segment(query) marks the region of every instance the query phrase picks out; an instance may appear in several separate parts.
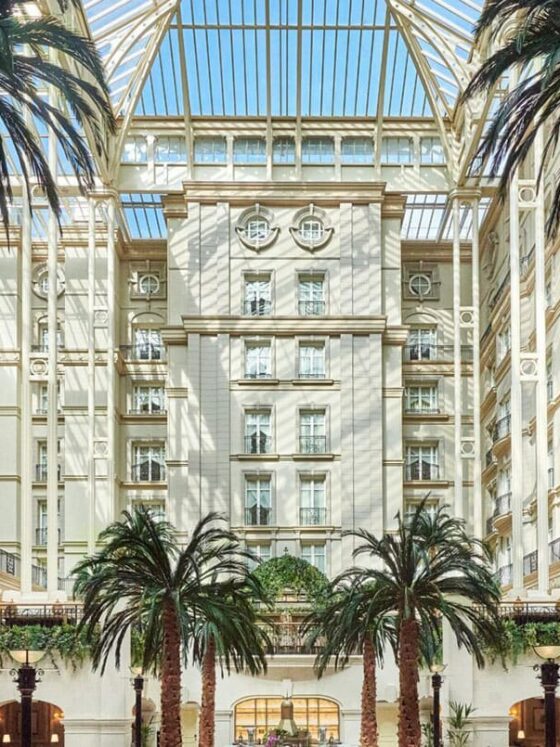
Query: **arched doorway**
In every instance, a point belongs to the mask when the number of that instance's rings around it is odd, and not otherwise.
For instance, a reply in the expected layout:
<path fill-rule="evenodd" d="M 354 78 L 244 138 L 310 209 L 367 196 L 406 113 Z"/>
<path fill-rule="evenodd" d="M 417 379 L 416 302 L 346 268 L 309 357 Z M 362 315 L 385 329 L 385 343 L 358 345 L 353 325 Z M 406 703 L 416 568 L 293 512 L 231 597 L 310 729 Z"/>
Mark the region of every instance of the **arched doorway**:
<path fill-rule="evenodd" d="M 284 698 L 267 696 L 242 699 L 236 704 L 234 710 L 234 733 L 236 741 L 247 744 L 265 744 L 267 732 L 277 726 L 281 717 L 281 705 Z M 294 720 L 299 729 L 313 740 L 320 743 L 326 743 L 330 741 L 338 742 L 340 738 L 340 712 L 338 704 L 333 700 L 322 697 L 294 697 L 292 699 L 293 705 Z"/>
<path fill-rule="evenodd" d="M 63 719 L 64 715 L 62 709 L 54 704 L 34 699 L 32 706 L 32 733 L 33 747 L 50 747 L 54 744 L 64 747 L 64 730 Z M 4 741 L 14 747 L 21 747 L 21 707 L 19 701 L 12 701 L 0 706 L 0 742 Z"/>
<path fill-rule="evenodd" d="M 181 706 L 182 747 L 196 747 L 197 743 L 198 728 L 199 706 L 197 703 L 188 701 Z"/>
<path fill-rule="evenodd" d="M 509 711 L 510 720 L 509 729 L 509 745 L 523 747 L 541 747 L 544 743 L 545 734 L 544 709 L 544 699 L 535 697 L 520 701 L 512 705 Z M 560 699 L 556 699 L 556 716 L 558 735 L 560 739 Z"/>

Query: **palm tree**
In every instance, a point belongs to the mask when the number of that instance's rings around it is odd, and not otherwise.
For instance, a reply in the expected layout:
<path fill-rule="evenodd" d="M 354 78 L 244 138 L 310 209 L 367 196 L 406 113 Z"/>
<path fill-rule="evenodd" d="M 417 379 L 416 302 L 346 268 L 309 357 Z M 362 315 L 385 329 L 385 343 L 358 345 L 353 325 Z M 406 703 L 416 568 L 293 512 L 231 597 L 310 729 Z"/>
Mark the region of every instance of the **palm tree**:
<path fill-rule="evenodd" d="M 0 35 L 2 40 L 0 58 L 0 116 L 3 132 L 0 136 L 0 214 L 6 229 L 9 222 L 9 206 L 13 198 L 10 155 L 23 179 L 25 188 L 30 196 L 32 174 L 43 190 L 51 208 L 60 215 L 60 202 L 55 179 L 35 128 L 49 128 L 53 133 L 65 158 L 71 166 L 83 191 L 94 186 L 94 167 L 91 155 L 79 131 L 87 127 L 94 147 L 100 155 L 106 155 L 106 134 L 115 131 L 115 122 L 110 103 L 102 63 L 93 42 L 71 31 L 53 16 L 31 17 L 25 15 L 25 2 L 21 0 L 4 0 L 0 5 Z M 45 89 L 52 90 L 54 101 L 44 96 Z M 58 0 L 62 11 L 66 9 L 66 1 Z"/>
<path fill-rule="evenodd" d="M 360 747 L 378 747 L 378 729 L 376 715 L 377 688 L 376 683 L 376 664 L 382 661 L 384 648 L 387 643 L 394 645 L 394 630 L 389 617 L 380 614 L 376 603 L 375 585 L 368 583 L 363 585 L 358 577 L 352 584 L 344 574 L 333 582 L 330 590 L 331 600 L 325 607 L 313 611 L 303 625 L 308 635 L 307 643 L 311 647 L 320 646 L 314 666 L 320 678 L 333 660 L 335 671 L 347 665 L 350 656 L 361 653 L 363 671 L 361 701 Z"/>
<path fill-rule="evenodd" d="M 144 636 L 142 666 L 145 671 L 155 670 L 161 673 L 161 747 L 181 747 L 181 665 L 187 663 L 188 650 L 201 619 L 215 619 L 220 613 L 215 584 L 224 589 L 246 575 L 244 555 L 234 534 L 214 525 L 222 519 L 216 514 L 209 514 L 197 524 L 185 547 L 180 546 L 173 528 L 169 523 L 160 521 L 147 509 L 142 507 L 123 514 L 123 519 L 112 524 L 100 534 L 99 540 L 104 546 L 100 551 L 79 563 L 75 570 L 77 591 L 83 598 L 83 618 L 80 625 L 91 645 L 93 669 L 104 670 L 110 655 L 114 650 L 116 666 L 120 665 L 121 647 L 132 628 L 139 626 Z"/>
<path fill-rule="evenodd" d="M 500 599 L 499 587 L 489 567 L 489 551 L 483 543 L 468 535 L 463 521 L 450 517 L 442 507 L 432 515 L 426 511 L 424 501 L 409 520 L 404 521 L 398 515 L 396 533 L 377 538 L 364 529 L 350 533 L 363 541 L 355 550 L 354 557 L 369 555 L 379 567 L 369 568 L 353 568 L 347 573 L 365 585 L 371 584 L 374 589 L 371 604 L 378 614 L 392 616 L 395 620 L 400 684 L 398 736 L 400 747 L 420 747 L 421 736 L 417 687 L 422 636 L 437 641 L 442 620 L 447 620 L 459 646 L 464 646 L 474 657 L 480 667 L 484 662 L 483 654 L 485 643 L 499 636 L 498 603 Z"/>
<path fill-rule="evenodd" d="M 215 723 L 216 668 L 219 663 L 223 676 L 224 669 L 229 674 L 233 668 L 236 672 L 247 671 L 253 676 L 267 671 L 266 652 L 271 646 L 255 603 L 266 601 L 261 585 L 247 569 L 247 575 L 239 577 L 226 585 L 215 582 L 210 591 L 213 598 L 213 606 L 208 608 L 209 615 L 200 617 L 193 638 L 193 660 L 202 666 L 202 686 L 199 731 L 199 747 L 214 747 Z"/>
<path fill-rule="evenodd" d="M 503 37 L 503 42 L 486 60 L 472 79 L 462 98 L 467 99 L 479 93 L 492 91 L 502 76 L 515 70 L 529 70 L 529 74 L 520 76 L 517 84 L 501 101 L 480 145 L 475 161 L 478 165 L 490 162 L 492 171 L 497 172 L 501 169 L 501 190 L 504 195 L 509 177 L 521 163 L 533 144 L 537 133 L 546 124 L 543 164 L 556 146 L 560 132 L 560 122 L 558 115 L 560 104 L 560 0 L 487 0 L 476 28 L 477 43 L 497 42 L 505 27 L 507 32 Z M 560 181 L 556 187 L 547 224 L 549 237 L 556 232 L 560 218 Z"/>

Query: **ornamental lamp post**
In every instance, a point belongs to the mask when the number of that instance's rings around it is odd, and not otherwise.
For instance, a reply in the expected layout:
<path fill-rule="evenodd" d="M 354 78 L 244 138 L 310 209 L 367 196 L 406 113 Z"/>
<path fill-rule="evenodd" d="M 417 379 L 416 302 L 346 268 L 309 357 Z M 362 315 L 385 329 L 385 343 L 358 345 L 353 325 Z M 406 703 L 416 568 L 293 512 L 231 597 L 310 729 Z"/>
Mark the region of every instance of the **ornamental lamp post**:
<path fill-rule="evenodd" d="M 32 747 L 32 699 L 37 683 L 41 681 L 40 678 L 43 674 L 42 670 L 34 667 L 44 656 L 45 651 L 35 651 L 34 650 L 13 650 L 9 652 L 12 659 L 20 665 L 18 669 L 15 668 L 10 671 L 14 681 L 17 685 L 21 698 L 21 734 L 22 736 L 21 747 Z"/>
<path fill-rule="evenodd" d="M 144 683 L 143 671 L 140 667 L 135 667 L 130 671 L 135 675 L 132 682 L 135 693 L 135 734 L 134 741 L 135 747 L 142 747 L 142 699 Z"/>
<path fill-rule="evenodd" d="M 433 662 L 430 667 L 432 674 L 433 706 L 432 724 L 433 726 L 433 743 L 434 747 L 441 747 L 441 728 L 440 705 L 440 694 L 442 682 L 442 678 L 441 674 L 445 669 L 445 665 Z"/>
<path fill-rule="evenodd" d="M 545 747 L 556 747 L 556 691 L 559 681 L 559 664 L 555 661 L 560 655 L 560 646 L 534 646 L 534 650 L 537 656 L 543 660 L 543 663 L 534 667 L 535 670 L 540 670 L 540 674 L 539 678 L 543 687 L 544 693 L 545 729 Z"/>

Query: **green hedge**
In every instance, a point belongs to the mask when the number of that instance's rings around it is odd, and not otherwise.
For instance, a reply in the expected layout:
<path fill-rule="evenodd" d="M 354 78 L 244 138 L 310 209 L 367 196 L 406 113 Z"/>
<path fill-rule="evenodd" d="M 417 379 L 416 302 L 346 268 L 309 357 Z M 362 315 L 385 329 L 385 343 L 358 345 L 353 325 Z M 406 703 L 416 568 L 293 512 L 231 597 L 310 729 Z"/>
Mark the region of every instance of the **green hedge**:
<path fill-rule="evenodd" d="M 254 574 L 258 579 L 272 602 L 277 601 L 288 590 L 298 595 L 305 595 L 311 605 L 321 605 L 327 598 L 328 579 L 324 574 L 305 560 L 284 553 L 281 557 L 271 559 L 261 564 L 255 569 Z"/>

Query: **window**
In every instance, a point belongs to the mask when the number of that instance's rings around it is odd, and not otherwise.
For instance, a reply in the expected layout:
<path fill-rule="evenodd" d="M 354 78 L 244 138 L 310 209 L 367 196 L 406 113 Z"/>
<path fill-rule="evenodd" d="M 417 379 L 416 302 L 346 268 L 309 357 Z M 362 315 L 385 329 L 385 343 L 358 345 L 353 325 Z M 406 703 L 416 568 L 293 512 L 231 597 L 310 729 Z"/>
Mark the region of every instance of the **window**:
<path fill-rule="evenodd" d="M 554 399 L 554 385 L 553 376 L 552 359 L 548 358 L 546 365 L 546 372 L 547 394 L 547 401 L 549 402 Z"/>
<path fill-rule="evenodd" d="M 163 357 L 163 347 L 161 337 L 161 331 L 157 329 L 141 328 L 135 328 L 134 333 L 133 358 L 136 360 L 161 360 Z"/>
<path fill-rule="evenodd" d="M 244 449 L 246 454 L 263 454 L 270 453 L 271 449 L 271 414 L 270 410 L 250 410 L 245 413 L 245 444 Z"/>
<path fill-rule="evenodd" d="M 155 159 L 157 163 L 170 162 L 180 162 L 184 163 L 187 161 L 186 142 L 184 137 L 178 136 L 162 136 L 157 138 L 156 146 Z"/>
<path fill-rule="evenodd" d="M 234 140 L 234 146 L 233 155 L 235 164 L 266 164 L 266 139 L 259 137 L 239 137 Z"/>
<path fill-rule="evenodd" d="M 267 526 L 271 524 L 271 480 L 270 476 L 252 476 L 246 477 L 245 484 L 245 524 L 256 526 Z"/>
<path fill-rule="evenodd" d="M 334 140 L 330 137 L 304 137 L 302 140 L 302 164 L 334 164 Z"/>
<path fill-rule="evenodd" d="M 425 480 L 435 480 L 439 479 L 438 449 L 437 445 L 420 445 L 410 445 L 406 447 L 405 479 L 408 481 Z"/>
<path fill-rule="evenodd" d="M 437 358 L 436 333 L 436 328 L 418 328 L 410 330 L 407 348 L 408 359 L 412 361 L 419 360 L 433 360 Z"/>
<path fill-rule="evenodd" d="M 37 407 L 36 414 L 41 415 L 47 414 L 48 410 L 48 384 L 41 384 L 38 394 L 38 402 Z M 61 412 L 61 391 L 60 380 L 57 383 L 57 412 Z"/>
<path fill-rule="evenodd" d="M 266 562 L 271 559 L 272 556 L 271 545 L 267 543 L 260 543 L 254 544 L 247 545 L 247 550 L 253 553 L 256 559 L 248 559 L 248 565 L 250 570 L 254 570 L 260 564 Z"/>
<path fill-rule="evenodd" d="M 384 137 L 382 140 L 381 163 L 387 165 L 411 164 L 413 160 L 413 142 L 411 138 L 407 137 Z"/>
<path fill-rule="evenodd" d="M 269 342 L 255 342 L 246 344 L 245 353 L 245 378 L 252 378 L 256 379 L 271 378 L 271 347 Z"/>
<path fill-rule="evenodd" d="M 551 307 L 553 302 L 552 289 L 552 283 L 549 279 L 546 284 L 545 287 L 545 294 L 546 306 L 547 308 Z"/>
<path fill-rule="evenodd" d="M 424 165 L 437 165 L 445 163 L 445 156 L 442 144 L 439 137 L 424 137 L 420 139 L 420 162 Z"/>
<path fill-rule="evenodd" d="M 235 705 L 234 716 L 234 734 L 238 743 L 264 744 L 266 740 L 265 736 L 268 732 L 277 727 L 281 717 L 282 697 L 261 697 L 242 700 Z M 299 729 L 308 734 L 314 744 L 338 743 L 340 737 L 339 720 L 339 709 L 336 703 L 325 698 L 307 697 L 293 697 L 294 719 Z M 301 652 L 303 641 L 298 639 L 293 642 L 297 651 Z M 291 644 L 288 638 L 287 645 Z"/>
<path fill-rule="evenodd" d="M 48 478 L 48 448 L 46 440 L 37 441 L 37 448 L 38 462 L 36 466 L 36 482 L 46 482 Z M 61 439 L 57 439 L 57 462 L 61 456 Z M 57 470 L 57 475 L 59 482 L 61 478 L 61 467 L 58 463 Z"/>
<path fill-rule="evenodd" d="M 498 333 L 497 340 L 497 352 L 498 362 L 501 362 L 507 355 L 511 348 L 511 328 L 509 325 Z"/>
<path fill-rule="evenodd" d="M 271 211 L 258 204 L 257 205 L 242 212 L 235 227 L 235 230 L 243 244 L 249 248 L 258 251 L 271 245 L 277 237 L 279 232 L 279 227 L 273 224 L 274 220 L 274 216 Z"/>
<path fill-rule="evenodd" d="M 145 138 L 140 136 L 130 137 L 125 140 L 122 157 L 122 161 L 128 163 L 143 163 L 147 162 L 147 142 Z"/>
<path fill-rule="evenodd" d="M 411 276 L 409 280 L 409 289 L 411 294 L 418 297 L 424 297 L 430 295 L 432 288 L 432 283 L 431 278 L 428 274 L 422 273 L 416 273 Z"/>
<path fill-rule="evenodd" d="M 326 414 L 324 409 L 319 410 L 305 410 L 300 412 L 299 433 L 299 449 L 300 453 L 309 454 L 321 454 L 326 452 Z"/>
<path fill-rule="evenodd" d="M 298 310 L 300 315 L 305 316 L 319 316 L 325 314 L 325 285 L 324 276 L 300 276 L 298 287 Z"/>
<path fill-rule="evenodd" d="M 496 500 L 497 504 L 505 499 L 509 499 L 511 496 L 511 468 L 506 468 L 499 471 L 497 477 L 497 493 Z M 498 513 L 506 513 L 506 511 L 498 511 Z"/>
<path fill-rule="evenodd" d="M 326 573 L 326 549 L 324 543 L 316 543 L 312 544 L 302 544 L 301 551 L 301 558 L 306 561 L 323 573 Z"/>
<path fill-rule="evenodd" d="M 158 275 L 154 273 L 139 274 L 138 281 L 138 290 L 141 295 L 149 296 L 157 294 L 160 289 L 160 280 Z"/>
<path fill-rule="evenodd" d="M 165 444 L 157 443 L 159 444 L 137 444 L 133 445 L 132 481 L 136 482 L 160 482 L 164 481 L 166 477 L 165 458 Z"/>
<path fill-rule="evenodd" d="M 341 160 L 343 164 L 373 164 L 374 156 L 373 140 L 369 137 L 343 137 L 341 143 Z"/>
<path fill-rule="evenodd" d="M 314 526 L 326 524 L 326 479 L 324 475 L 319 476 L 302 476 L 300 479 L 300 526 Z"/>
<path fill-rule="evenodd" d="M 39 352 L 48 352 L 49 348 L 49 340 L 48 321 L 45 319 L 39 321 L 38 328 L 39 344 L 37 345 Z M 57 322 L 56 336 L 57 334 L 57 348 L 60 349 L 63 347 L 63 337 L 61 324 Z"/>
<path fill-rule="evenodd" d="M 295 164 L 295 142 L 293 138 L 289 137 L 278 137 L 273 139 L 273 164 L 282 165 L 291 165 Z"/>
<path fill-rule="evenodd" d="M 332 236 L 334 229 L 330 222 L 328 215 L 325 211 L 311 204 L 295 213 L 292 226 L 289 229 L 296 243 L 303 248 L 310 251 L 314 251 L 321 248 L 329 241 Z"/>
<path fill-rule="evenodd" d="M 322 221 L 317 218 L 310 218 L 304 218 L 300 223 L 298 229 L 299 235 L 302 240 L 309 243 L 314 243 L 319 242 L 323 239 L 324 231 L 324 227 Z"/>
<path fill-rule="evenodd" d="M 46 500 L 39 500 L 37 503 L 37 522 L 35 532 L 35 544 L 39 546 L 46 546 L 48 538 L 48 505 Z M 59 499 L 57 506 L 57 524 L 60 528 L 61 521 L 61 504 Z M 58 529 L 58 542 L 60 542 L 61 536 L 61 532 L 59 527 Z"/>
<path fill-rule="evenodd" d="M 258 316 L 270 315 L 272 311 L 271 284 L 271 280 L 270 276 L 255 278 L 245 278 L 244 297 L 244 302 L 243 311 L 245 315 Z"/>
<path fill-rule="evenodd" d="M 157 384 L 155 385 L 140 385 L 134 387 L 133 396 L 133 403 L 132 414 L 159 414 L 164 413 L 166 408 L 165 401 L 165 391 L 162 385 Z"/>
<path fill-rule="evenodd" d="M 324 343 L 302 343 L 299 347 L 299 377 L 304 378 L 321 379 L 325 378 L 326 373 L 325 360 L 325 347 Z"/>
<path fill-rule="evenodd" d="M 555 476 L 554 457 L 554 453 L 553 444 L 549 442 L 547 455 L 548 463 L 548 485 L 549 489 L 555 487 Z"/>
<path fill-rule="evenodd" d="M 225 164 L 227 161 L 227 150 L 226 139 L 223 137 L 216 137 L 211 136 L 207 137 L 197 137 L 194 141 L 194 160 L 195 164 L 205 164 L 209 163 L 216 164 Z"/>
<path fill-rule="evenodd" d="M 429 385 L 410 385 L 405 388 L 405 412 L 413 414 L 423 414 L 427 415 L 439 413 L 438 404 L 438 389 L 436 385 L 431 384 Z"/>

